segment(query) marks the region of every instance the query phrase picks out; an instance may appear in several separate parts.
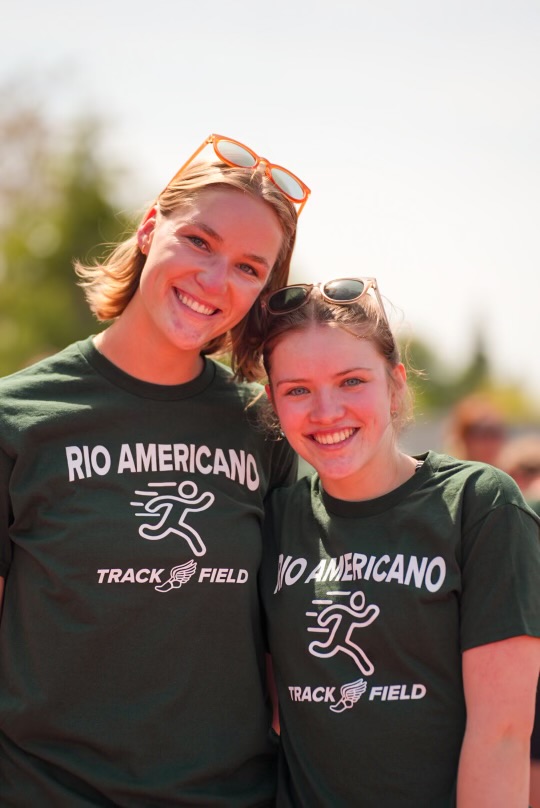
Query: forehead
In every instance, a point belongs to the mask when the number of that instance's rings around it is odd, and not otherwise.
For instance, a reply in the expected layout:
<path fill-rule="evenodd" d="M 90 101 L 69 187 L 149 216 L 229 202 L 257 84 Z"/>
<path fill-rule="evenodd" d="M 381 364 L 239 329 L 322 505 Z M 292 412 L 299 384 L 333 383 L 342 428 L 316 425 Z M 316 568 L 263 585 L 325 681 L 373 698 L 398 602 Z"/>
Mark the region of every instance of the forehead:
<path fill-rule="evenodd" d="M 324 370 L 331 373 L 335 373 L 352 362 L 359 366 L 366 363 L 372 366 L 385 361 L 372 340 L 362 338 L 341 326 L 325 324 L 311 324 L 307 327 L 294 329 L 280 336 L 273 347 L 271 354 L 272 371 L 277 371 L 281 368 L 296 365 L 308 372 Z"/>
<path fill-rule="evenodd" d="M 196 191 L 189 197 L 179 201 L 172 215 L 187 216 L 212 216 L 217 215 L 226 219 L 233 219 L 237 217 L 264 221 L 273 228 L 277 227 L 282 231 L 282 226 L 278 216 L 272 205 L 259 197 L 234 187 L 222 186 L 209 186 Z"/>

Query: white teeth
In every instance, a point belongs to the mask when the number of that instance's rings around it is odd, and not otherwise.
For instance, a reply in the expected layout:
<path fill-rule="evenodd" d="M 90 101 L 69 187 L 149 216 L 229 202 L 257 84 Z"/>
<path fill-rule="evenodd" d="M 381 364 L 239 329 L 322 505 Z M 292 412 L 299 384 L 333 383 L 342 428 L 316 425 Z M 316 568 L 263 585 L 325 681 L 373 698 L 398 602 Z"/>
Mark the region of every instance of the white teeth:
<path fill-rule="evenodd" d="M 313 439 L 317 442 L 324 445 L 336 444 L 345 440 L 352 435 L 355 431 L 353 427 L 332 433 L 318 434 L 312 434 Z"/>
<path fill-rule="evenodd" d="M 177 290 L 177 295 L 181 302 L 189 308 L 198 313 L 203 314 L 208 316 L 213 314 L 216 310 L 197 302 L 192 298 Z"/>

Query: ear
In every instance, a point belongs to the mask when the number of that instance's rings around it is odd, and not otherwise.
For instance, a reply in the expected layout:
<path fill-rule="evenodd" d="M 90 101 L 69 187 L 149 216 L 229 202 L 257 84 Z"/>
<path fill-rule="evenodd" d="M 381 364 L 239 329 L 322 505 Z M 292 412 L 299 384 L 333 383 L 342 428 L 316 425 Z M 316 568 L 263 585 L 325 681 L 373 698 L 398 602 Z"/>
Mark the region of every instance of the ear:
<path fill-rule="evenodd" d="M 154 231 L 156 226 L 157 210 L 155 206 L 152 206 L 146 213 L 141 222 L 137 230 L 137 241 L 140 251 L 144 254 L 148 254 L 152 241 Z"/>
<path fill-rule="evenodd" d="M 274 403 L 272 395 L 272 392 L 270 384 L 266 384 L 265 387 L 265 391 L 268 398 L 273 407 L 274 407 Z"/>
<path fill-rule="evenodd" d="M 403 387 L 406 383 L 407 379 L 407 373 L 404 364 L 400 363 L 394 368 L 393 373 L 396 383 L 399 388 Z"/>
<path fill-rule="evenodd" d="M 392 369 L 391 373 L 393 381 L 391 397 L 391 410 L 395 410 L 399 409 L 398 405 L 401 401 L 404 390 L 406 386 L 407 376 L 405 367 L 401 362 Z"/>

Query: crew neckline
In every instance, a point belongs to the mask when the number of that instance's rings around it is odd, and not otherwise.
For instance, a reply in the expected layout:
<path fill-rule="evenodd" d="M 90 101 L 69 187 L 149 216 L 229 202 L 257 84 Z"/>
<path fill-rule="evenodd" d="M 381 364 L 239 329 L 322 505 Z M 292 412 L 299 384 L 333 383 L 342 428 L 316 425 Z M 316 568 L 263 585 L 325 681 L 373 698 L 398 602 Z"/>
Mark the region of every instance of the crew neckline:
<path fill-rule="evenodd" d="M 177 400 L 190 398 L 203 392 L 211 383 L 215 377 L 216 371 L 216 366 L 214 362 L 206 357 L 202 357 L 204 364 L 202 372 L 195 378 L 185 383 L 173 385 L 161 385 L 141 380 L 125 372 L 100 353 L 93 341 L 93 336 L 77 343 L 77 347 L 84 358 L 93 369 L 112 384 L 138 397 L 157 400 Z"/>
<path fill-rule="evenodd" d="M 379 497 L 367 500 L 352 501 L 339 499 L 329 494 L 324 490 L 319 477 L 315 475 L 316 490 L 328 512 L 345 518 L 353 518 L 373 516 L 389 510 L 399 503 L 422 485 L 433 472 L 433 454 L 430 450 L 422 454 L 413 456 L 418 465 L 414 474 L 402 484 L 393 490 Z"/>

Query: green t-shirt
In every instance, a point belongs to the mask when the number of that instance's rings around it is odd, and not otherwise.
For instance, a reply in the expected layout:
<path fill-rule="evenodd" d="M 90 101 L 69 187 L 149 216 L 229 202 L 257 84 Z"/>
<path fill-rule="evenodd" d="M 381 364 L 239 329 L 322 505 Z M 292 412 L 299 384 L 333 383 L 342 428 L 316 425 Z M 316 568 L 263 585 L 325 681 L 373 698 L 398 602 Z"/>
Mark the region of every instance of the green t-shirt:
<path fill-rule="evenodd" d="M 264 499 L 269 488 L 294 479 L 294 457 L 286 442 L 271 442 L 250 423 L 254 409 L 245 407 L 261 387 L 234 383 L 229 369 L 207 359 L 201 376 L 182 386 L 160 386 L 136 380 L 109 363 L 87 339 L 40 363 L 0 381 L 0 574 L 6 577 L 4 607 L 0 629 L 0 803 L 3 807 L 78 808 L 85 806 L 260 806 L 273 804 L 275 785 L 275 745 L 269 735 L 269 709 L 264 672 L 264 643 L 257 587 Z"/>
<path fill-rule="evenodd" d="M 523 634 L 540 636 L 540 520 L 528 509 L 512 479 L 492 467 L 464 462 L 430 452 L 415 475 L 395 491 L 371 501 L 347 502 L 326 495 L 316 475 L 272 494 L 265 529 L 265 549 L 260 579 L 280 702 L 282 753 L 277 805 L 311 808 L 446 808 L 454 804 L 456 774 L 466 718 L 460 655 L 469 648 Z"/>

